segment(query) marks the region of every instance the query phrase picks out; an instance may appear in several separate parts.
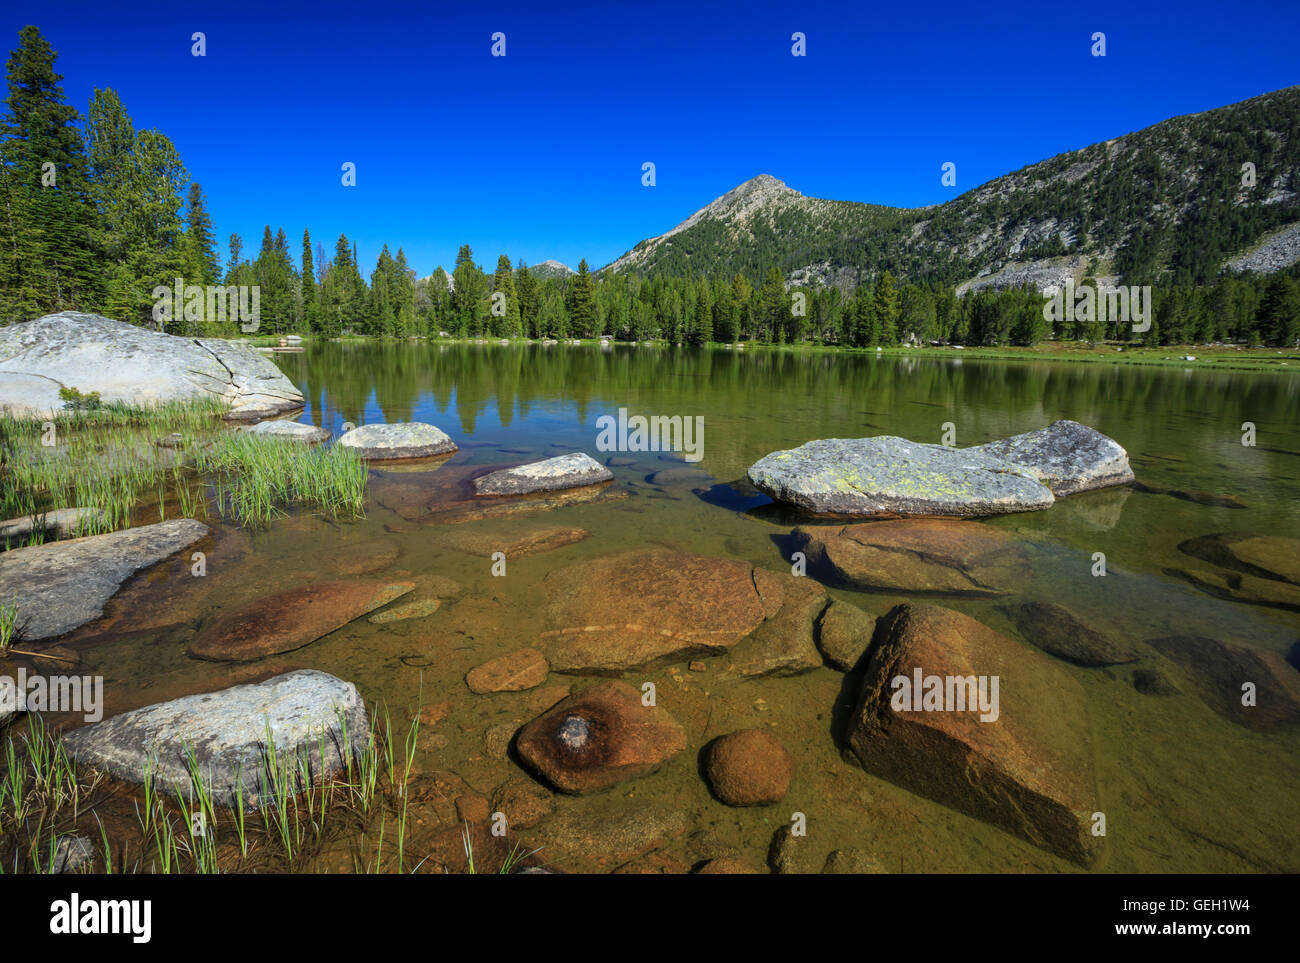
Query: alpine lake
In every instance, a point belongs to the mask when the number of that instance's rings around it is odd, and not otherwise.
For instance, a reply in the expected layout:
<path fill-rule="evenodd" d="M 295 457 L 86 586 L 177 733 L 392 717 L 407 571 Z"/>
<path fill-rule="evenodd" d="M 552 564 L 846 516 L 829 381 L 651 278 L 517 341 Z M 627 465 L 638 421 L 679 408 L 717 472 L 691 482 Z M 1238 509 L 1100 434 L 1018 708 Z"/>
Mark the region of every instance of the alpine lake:
<path fill-rule="evenodd" d="M 829 595 L 879 617 L 900 603 L 922 601 L 956 609 L 1037 653 L 1007 614 L 1008 604 L 1041 601 L 1065 605 L 1083 623 L 1135 654 L 1130 663 L 1087 667 L 1056 660 L 1082 687 L 1105 845 L 1095 872 L 1300 872 L 1300 835 L 1293 831 L 1300 788 L 1300 726 L 1252 727 L 1214 709 L 1194 661 L 1148 645 L 1151 639 L 1192 636 L 1279 655 L 1295 670 L 1300 611 L 1199 588 L 1184 572 L 1214 567 L 1179 548 L 1193 538 L 1221 535 L 1300 537 L 1300 381 L 1286 373 L 969 359 L 665 346 L 324 342 L 273 357 L 308 402 L 296 419 L 340 434 L 346 425 L 415 421 L 436 424 L 460 446 L 450 458 L 370 464 L 364 518 L 335 520 L 292 509 L 263 528 L 243 528 L 216 516 L 203 579 L 165 565 L 128 583 L 100 621 L 71 638 L 85 672 L 104 675 L 105 715 L 301 668 L 319 669 L 351 682 L 401 739 L 409 720 L 422 716 L 409 788 L 404 869 L 456 870 L 468 797 L 495 801 L 502 786 L 531 780 L 539 811 L 509 832 L 536 854 L 529 862 L 565 872 L 686 871 L 722 854 L 764 869 L 777 831 L 798 821 L 806 831 L 784 865 L 816 873 L 832 850 L 860 850 L 883 872 L 1083 872 L 1084 866 L 872 774 L 846 757 L 844 725 L 861 689 L 861 674 L 822 666 L 795 675 L 736 678 L 725 653 L 621 674 L 682 724 L 688 745 L 651 773 L 584 796 L 554 793 L 520 765 L 512 735 L 568 693 L 607 680 L 555 672 L 532 690 L 475 694 L 464 681 L 471 668 L 525 646 L 546 651 L 547 575 L 570 565 L 640 548 L 741 560 L 776 573 L 791 573 L 794 526 L 835 523 L 782 508 L 744 484 L 746 470 L 761 456 L 815 439 L 888 435 L 965 447 L 1071 419 L 1097 429 L 1126 447 L 1137 483 L 1062 497 L 1048 510 L 969 521 L 1014 536 L 1026 558 L 1011 587 L 995 596 L 954 595 L 926 588 L 861 591 L 828 583 Z M 255 599 L 302 585 L 359 576 L 416 583 L 441 597 L 427 616 L 377 624 L 362 617 L 300 649 L 237 665 L 193 659 L 185 648 L 202 625 Z M 449 478 L 580 451 L 610 465 L 616 479 L 595 498 L 494 515 L 465 509 Z M 716 800 L 702 774 L 702 749 L 718 736 L 750 727 L 776 735 L 795 763 L 789 790 L 775 805 L 734 808 Z M 619 413 L 703 419 L 701 459 L 687 462 L 681 452 L 599 450 L 597 419 Z M 508 544 L 540 525 L 585 530 L 583 539 L 499 562 L 451 544 L 470 531 L 481 545 Z M 358 840 L 341 837 L 313 852 L 300 869 L 313 872 L 352 871 Z M 1139 672 L 1162 680 L 1160 693 L 1134 684 Z M 138 525 L 157 520 L 156 508 L 140 507 Z"/>

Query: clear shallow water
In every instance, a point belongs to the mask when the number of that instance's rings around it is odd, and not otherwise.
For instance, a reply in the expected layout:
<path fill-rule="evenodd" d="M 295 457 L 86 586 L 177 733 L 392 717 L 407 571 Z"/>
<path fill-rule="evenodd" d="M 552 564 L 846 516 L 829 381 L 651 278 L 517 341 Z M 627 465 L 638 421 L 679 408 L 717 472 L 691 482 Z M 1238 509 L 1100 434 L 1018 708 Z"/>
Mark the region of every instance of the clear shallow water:
<path fill-rule="evenodd" d="M 1294 376 L 1076 364 L 1008 363 L 639 347 L 324 344 L 275 359 L 309 400 L 301 420 L 339 431 L 345 422 L 426 420 L 445 430 L 462 448 L 441 470 L 523 462 L 578 449 L 596 456 L 597 417 L 618 412 L 704 417 L 703 470 L 720 483 L 738 479 L 759 456 L 815 438 L 891 434 L 934 443 L 951 421 L 960 447 L 1043 426 L 1063 416 L 1094 426 L 1127 447 L 1139 481 L 1153 487 L 1236 495 L 1244 509 L 1206 505 L 1125 488 L 1063 498 L 1051 510 L 982 522 L 1020 534 L 1031 548 L 1021 596 L 1060 602 L 1122 643 L 1184 633 L 1285 653 L 1300 635 L 1300 613 L 1235 603 L 1205 594 L 1165 571 L 1195 562 L 1176 548 L 1193 535 L 1234 532 L 1299 536 L 1300 396 Z M 446 718 L 421 737 L 421 772 L 451 772 L 483 795 L 520 770 L 499 749 L 501 735 L 538 714 L 530 693 L 472 695 L 463 673 L 494 656 L 535 642 L 542 625 L 540 581 L 557 566 L 649 545 L 744 559 L 778 572 L 789 567 L 780 548 L 795 519 L 696 493 L 700 483 L 654 487 L 646 476 L 679 463 L 674 455 L 627 453 L 637 464 L 613 469 L 622 498 L 568 506 L 517 521 L 585 527 L 593 537 L 553 552 L 511 560 L 507 578 L 492 578 L 489 560 L 443 548 L 435 524 L 413 520 L 438 472 L 373 471 L 366 519 L 344 524 L 295 515 L 253 535 L 222 528 L 204 580 L 156 578 L 118 603 L 117 637 L 84 647 L 87 662 L 103 673 L 116 711 L 290 667 L 317 667 L 355 682 L 368 702 L 384 702 L 401 719 L 418 703 L 447 705 Z M 661 703 L 688 729 L 689 747 L 656 774 L 591 797 L 558 797 L 556 814 L 527 835 L 569 868 L 613 868 L 628 858 L 572 845 L 553 821 L 595 825 L 642 805 L 685 812 L 690 828 L 667 843 L 664 856 L 690 864 L 720 846 L 734 847 L 760 867 L 773 833 L 796 811 L 807 814 L 813 872 L 831 849 L 865 848 L 891 871 L 1072 871 L 1074 866 L 999 831 L 871 776 L 840 759 L 839 724 L 857 695 L 856 680 L 826 668 L 792 678 L 721 683 L 713 670 L 700 674 L 678 666 L 637 675 L 657 683 Z M 1294 730 L 1255 733 L 1218 717 L 1181 682 L 1182 693 L 1165 699 L 1141 695 L 1130 685 L 1131 668 L 1068 668 L 1087 692 L 1100 802 L 1109 826 L 1105 871 L 1297 871 L 1300 859 L 1294 821 L 1300 778 L 1300 738 Z M 451 577 L 465 585 L 464 595 L 429 618 L 378 626 L 360 620 L 305 648 L 244 670 L 192 661 L 182 651 L 198 624 L 261 595 L 328 576 L 392 549 L 379 574 L 405 578 Z M 717 735 L 749 726 L 770 727 L 796 759 L 796 774 L 787 798 L 776 806 L 736 811 L 713 800 L 698 772 L 698 750 Z M 1017 638 L 995 601 L 939 600 Z M 906 596 L 836 590 L 831 593 L 879 616 Z M 413 852 L 440 821 L 431 803 L 410 844 Z M 517 520 L 494 519 L 467 524 L 508 534 Z M 1242 421 L 1257 424 L 1257 447 L 1240 445 Z M 1095 551 L 1107 555 L 1108 577 L 1090 575 Z M 1178 674 L 1145 650 L 1144 663 Z M 585 681 L 552 674 L 547 686 Z"/>

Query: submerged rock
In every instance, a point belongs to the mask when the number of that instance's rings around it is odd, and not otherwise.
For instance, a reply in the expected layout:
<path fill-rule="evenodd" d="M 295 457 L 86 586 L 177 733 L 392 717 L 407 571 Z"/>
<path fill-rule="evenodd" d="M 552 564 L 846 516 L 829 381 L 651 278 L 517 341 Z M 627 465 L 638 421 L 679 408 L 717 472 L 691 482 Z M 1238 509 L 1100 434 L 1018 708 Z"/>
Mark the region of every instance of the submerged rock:
<path fill-rule="evenodd" d="M 10 550 L 0 554 L 0 600 L 17 603 L 22 640 L 31 641 L 62 635 L 101 616 L 105 605 L 131 575 L 182 550 L 210 533 L 209 527 L 193 519 L 178 519 L 110 533 Z"/>
<path fill-rule="evenodd" d="M 1229 569 L 1262 578 L 1287 582 L 1300 586 L 1300 539 L 1290 537 L 1231 534 L 1215 534 L 1189 539 L 1179 544 L 1179 550 L 1189 555 Z"/>
<path fill-rule="evenodd" d="M 1232 722 L 1254 730 L 1267 731 L 1282 725 L 1300 723 L 1300 675 L 1278 652 L 1250 649 L 1199 636 L 1170 636 L 1149 640 L 1149 644 L 1167 658 L 1179 665 L 1190 677 L 1200 698 L 1216 713 Z M 1246 683 L 1254 684 L 1254 705 L 1243 705 Z"/>
<path fill-rule="evenodd" d="M 999 610 L 1009 618 L 1026 641 L 1052 655 L 1082 667 L 1099 667 L 1136 661 L 1136 654 L 1118 645 L 1106 636 L 1086 625 L 1067 608 L 1056 603 L 1036 601 L 1013 606 L 1002 606 Z"/>
<path fill-rule="evenodd" d="M 547 660 L 537 649 L 523 648 L 491 660 L 472 669 L 466 676 L 466 683 L 472 692 L 485 693 L 509 691 L 520 691 L 533 688 L 545 682 L 549 671 Z"/>
<path fill-rule="evenodd" d="M 739 807 L 766 805 L 778 802 L 786 795 L 794 770 L 793 760 L 777 738 L 762 730 L 746 729 L 729 734 L 714 741 L 706 751 L 704 769 L 710 788 L 717 799 L 730 806 Z"/>
<path fill-rule="evenodd" d="M 847 850 L 836 850 L 830 853 L 821 871 L 822 874 L 843 875 L 885 874 L 889 872 L 876 857 L 862 850 L 851 849 Z"/>
<path fill-rule="evenodd" d="M 508 560 L 546 552 L 585 540 L 591 533 L 584 529 L 558 526 L 535 526 L 513 529 L 509 532 L 479 531 L 469 528 L 453 528 L 438 536 L 438 541 L 453 549 L 481 557 L 490 558 L 497 552 L 503 552 Z"/>
<path fill-rule="evenodd" d="M 1054 497 L 1032 470 L 975 449 L 960 450 L 939 445 L 923 444 L 890 435 L 856 439 L 826 439 L 809 442 L 795 449 L 774 452 L 756 461 L 747 474 L 756 487 L 773 498 L 811 512 L 859 515 L 910 515 L 979 516 L 1039 510 L 1052 506 Z"/>
<path fill-rule="evenodd" d="M 303 586 L 252 601 L 231 614 L 205 624 L 187 650 L 195 658 L 221 661 L 248 661 L 300 648 L 389 603 L 411 591 L 415 587 L 413 582 L 387 582 L 376 580 L 349 580 Z"/>
<path fill-rule="evenodd" d="M 613 480 L 613 473 L 584 453 L 571 453 L 528 464 L 493 472 L 474 479 L 473 483 L 476 493 L 481 496 L 518 495 L 544 491 L 552 491 L 592 485 Z"/>
<path fill-rule="evenodd" d="M 823 612 L 819 620 L 817 630 L 817 645 L 827 662 L 838 670 L 848 672 L 856 668 L 869 648 L 876 624 L 875 618 L 856 606 L 840 601 L 832 601 Z"/>
<path fill-rule="evenodd" d="M 1084 691 L 1065 668 L 963 614 L 933 605 L 903 604 L 882 617 L 858 701 L 848 724 L 849 756 L 870 773 L 998 827 L 1062 857 L 1088 866 L 1095 860 L 1101 840 L 1091 835 L 1091 815 L 1098 810 Z M 922 675 L 922 692 L 911 692 L 918 672 Z M 986 712 L 976 700 L 980 692 L 991 711 Z"/>
<path fill-rule="evenodd" d="M 1134 478 L 1125 449 L 1112 439 L 1092 428 L 1070 420 L 1060 420 L 1047 427 L 967 449 L 966 452 L 979 452 L 1029 468 L 1058 496 L 1131 482 Z"/>
<path fill-rule="evenodd" d="M 7 544 L 17 544 L 31 538 L 38 531 L 51 538 L 64 539 L 89 530 L 96 526 L 104 526 L 107 521 L 107 515 L 102 509 L 82 508 L 70 508 L 45 512 L 35 516 L 25 516 L 0 522 L 0 549 Z"/>
<path fill-rule="evenodd" d="M 828 602 L 825 588 L 815 580 L 783 574 L 779 575 L 760 569 L 754 569 L 754 583 L 761 596 L 779 608 L 753 631 L 730 650 L 730 660 L 721 678 L 745 678 L 791 676 L 820 668 L 824 662 L 815 642 L 817 622 Z"/>
<path fill-rule="evenodd" d="M 160 792 L 193 798 L 189 759 L 191 751 L 205 787 L 224 804 L 241 794 L 247 805 L 257 806 L 270 790 L 265 768 L 271 742 L 282 766 L 296 783 L 300 760 L 315 779 L 326 778 L 346 768 L 348 755 L 362 752 L 370 736 L 366 709 L 354 686 L 321 671 L 299 669 L 256 684 L 239 685 L 221 691 L 193 695 L 127 712 L 64 735 L 64 745 L 79 765 L 101 768 L 117 778 L 139 784 L 150 771 Z"/>
<path fill-rule="evenodd" d="M 1166 570 L 1169 574 L 1182 577 L 1204 592 L 1233 601 L 1296 610 L 1300 610 L 1300 585 L 1278 579 L 1264 578 L 1236 571 L 1170 568 Z"/>
<path fill-rule="evenodd" d="M 653 771 L 686 747 L 686 733 L 667 711 L 659 706 L 643 706 L 640 691 L 621 681 L 608 681 L 567 698 L 525 726 L 518 733 L 515 746 L 522 761 L 563 793 L 580 794 L 603 789 Z"/>
<path fill-rule="evenodd" d="M 861 523 L 843 526 L 811 526 L 795 528 L 793 535 L 806 555 L 811 572 L 821 570 L 830 579 L 854 588 L 958 595 L 991 596 L 1006 594 L 1023 584 L 1028 570 L 1027 558 L 1016 538 L 999 529 L 974 522 L 938 519 L 912 519 Z"/>
<path fill-rule="evenodd" d="M 279 368 L 248 345 L 234 341 L 173 336 L 92 314 L 64 312 L 0 328 L 0 407 L 20 417 L 44 418 L 64 409 L 59 388 L 73 388 L 85 394 L 98 393 L 102 401 L 142 405 L 206 398 L 218 398 L 233 407 L 261 406 L 273 413 L 303 407 L 303 395 Z"/>
<path fill-rule="evenodd" d="M 332 434 L 329 430 L 298 422 L 278 420 L 260 422 L 255 425 L 242 429 L 250 434 L 297 442 L 314 443 L 327 440 Z"/>
<path fill-rule="evenodd" d="M 383 610 L 368 617 L 367 621 L 373 624 L 386 624 L 394 622 L 426 617 L 433 614 L 440 608 L 441 602 L 440 598 L 426 598 L 413 600 Z"/>
<path fill-rule="evenodd" d="M 543 647 L 554 671 L 587 674 L 610 674 L 725 652 L 756 628 L 780 605 L 766 604 L 755 585 L 753 566 L 743 561 L 655 549 L 631 551 L 571 565 L 548 575 L 543 585 L 550 600 L 545 612 L 550 629 L 542 634 Z"/>
<path fill-rule="evenodd" d="M 345 432 L 338 440 L 339 445 L 356 451 L 362 458 L 373 460 L 419 458 L 455 452 L 458 448 L 454 441 L 440 429 L 431 424 L 412 422 L 408 423 L 363 425 Z"/>

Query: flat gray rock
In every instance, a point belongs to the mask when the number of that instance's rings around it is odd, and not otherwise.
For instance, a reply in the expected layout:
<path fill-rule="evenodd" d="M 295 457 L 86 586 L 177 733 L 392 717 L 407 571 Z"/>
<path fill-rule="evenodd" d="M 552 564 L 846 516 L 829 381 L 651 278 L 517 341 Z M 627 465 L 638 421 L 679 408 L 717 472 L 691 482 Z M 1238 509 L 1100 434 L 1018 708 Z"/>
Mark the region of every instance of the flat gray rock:
<path fill-rule="evenodd" d="M 814 440 L 792 450 L 776 451 L 756 461 L 747 474 L 752 483 L 770 497 L 812 512 L 858 515 L 913 515 L 980 516 L 1048 509 L 1054 502 L 1053 494 L 1029 469 L 980 451 L 917 443 L 893 435 L 867 438 Z"/>
<path fill-rule="evenodd" d="M 181 698 L 127 712 L 64 735 L 64 745 L 79 765 L 100 768 L 120 779 L 140 784 L 147 763 L 161 792 L 193 796 L 188 756 L 192 752 L 206 787 L 223 803 L 241 794 L 248 805 L 256 807 L 269 790 L 265 763 L 269 752 L 268 731 L 279 762 L 296 775 L 300 763 L 307 763 L 314 778 L 327 777 L 347 767 L 347 753 L 358 754 L 370 736 L 366 709 L 354 685 L 318 670 L 297 670 L 260 682 Z"/>
<path fill-rule="evenodd" d="M 0 328 L 0 409 L 8 408 L 16 417 L 45 418 L 64 408 L 58 391 L 65 386 L 86 393 L 98 392 L 102 401 L 144 405 L 208 397 L 219 398 L 232 407 L 264 406 L 278 412 L 303 406 L 303 395 L 277 366 L 245 343 L 216 339 L 200 339 L 168 335 L 93 314 L 64 312 Z"/>
<path fill-rule="evenodd" d="M 103 510 L 87 508 L 69 508 L 46 512 L 38 516 L 25 516 L 0 522 L 0 545 L 17 544 L 30 538 L 35 531 L 43 531 L 48 538 L 62 539 L 103 524 L 107 517 Z"/>
<path fill-rule="evenodd" d="M 490 473 L 475 479 L 473 483 L 477 495 L 516 495 L 586 486 L 612 480 L 614 476 L 608 469 L 584 453 L 572 453 Z"/>
<path fill-rule="evenodd" d="M 241 430 L 254 435 L 268 437 L 297 442 L 314 443 L 326 440 L 332 435 L 329 430 L 298 422 L 284 421 L 265 421 Z"/>
<path fill-rule="evenodd" d="M 365 425 L 349 430 L 339 438 L 337 444 L 356 450 L 361 457 L 374 460 L 389 459 L 419 458 L 454 452 L 458 447 L 452 439 L 437 427 L 431 424 L 410 422 L 394 424 L 375 424 Z"/>
<path fill-rule="evenodd" d="M 21 639 L 32 641 L 61 635 L 101 616 L 106 603 L 132 574 L 179 551 L 209 534 L 209 527 L 193 519 L 178 519 L 121 531 L 0 552 L 0 599 L 17 602 Z"/>
<path fill-rule="evenodd" d="M 1048 427 L 967 449 L 970 453 L 981 452 L 1028 468 L 1058 496 L 1132 482 L 1134 477 L 1125 449 L 1112 439 L 1092 428 L 1071 420 L 1059 420 Z"/>

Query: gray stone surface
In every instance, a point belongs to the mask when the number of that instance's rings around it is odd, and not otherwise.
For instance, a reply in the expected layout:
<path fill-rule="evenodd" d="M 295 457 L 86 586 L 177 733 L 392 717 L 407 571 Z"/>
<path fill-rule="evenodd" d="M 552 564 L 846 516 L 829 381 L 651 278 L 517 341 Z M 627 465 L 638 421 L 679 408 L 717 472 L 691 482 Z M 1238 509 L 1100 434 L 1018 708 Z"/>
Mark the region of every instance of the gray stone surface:
<path fill-rule="evenodd" d="M 132 574 L 179 551 L 210 533 L 208 527 L 194 519 L 178 519 L 110 533 L 0 552 L 0 599 L 17 601 L 21 639 L 32 641 L 64 634 L 100 616 L 107 601 Z"/>
<path fill-rule="evenodd" d="M 313 443 L 327 440 L 331 434 L 329 430 L 298 422 L 278 420 L 280 421 L 265 421 L 243 429 L 250 434 L 297 442 Z"/>
<path fill-rule="evenodd" d="M 97 524 L 103 524 L 107 516 L 103 510 L 86 508 L 70 508 L 50 511 L 38 516 L 25 516 L 0 522 L 0 547 L 7 543 L 16 544 L 29 538 L 36 530 L 43 530 L 47 538 L 62 539 L 88 529 Z"/>
<path fill-rule="evenodd" d="M 435 425 L 411 422 L 394 424 L 373 424 L 360 426 L 345 433 L 338 439 L 338 444 L 356 450 L 361 457 L 368 459 L 394 459 L 427 457 L 456 451 L 458 447 L 454 441 Z"/>
<path fill-rule="evenodd" d="M 1134 478 L 1125 449 L 1112 439 L 1092 428 L 1071 420 L 1059 420 L 1048 427 L 967 449 L 971 453 L 978 452 L 1006 460 L 1029 469 L 1058 496 L 1131 482 Z"/>
<path fill-rule="evenodd" d="M 613 473 L 585 453 L 571 453 L 516 467 L 493 472 L 475 479 L 473 483 L 478 495 L 515 495 L 585 486 L 613 480 Z"/>
<path fill-rule="evenodd" d="M 774 452 L 758 460 L 747 473 L 754 486 L 773 498 L 812 512 L 864 515 L 921 515 L 978 516 L 1038 510 L 1053 505 L 1053 494 L 1028 469 L 980 451 L 917 443 L 891 435 L 857 439 L 825 439 L 809 442 L 795 449 Z"/>
<path fill-rule="evenodd" d="M 228 801 L 242 793 L 247 805 L 255 806 L 267 792 L 266 761 L 269 752 L 268 729 L 279 762 L 297 773 L 300 763 L 307 763 L 314 778 L 326 777 L 346 768 L 346 752 L 359 753 L 369 737 L 367 711 L 354 685 L 317 670 L 297 670 L 260 682 L 181 698 L 127 712 L 67 734 L 63 743 L 79 764 L 104 769 L 118 779 L 141 783 L 147 762 L 161 792 L 193 796 L 188 757 L 192 751 L 205 785 L 217 799 Z M 339 719 L 346 723 L 347 745 Z"/>
<path fill-rule="evenodd" d="M 232 407 L 265 406 L 277 412 L 303 406 L 302 394 L 275 364 L 244 343 L 215 339 L 200 339 L 168 335 L 93 314 L 64 312 L 0 328 L 0 406 L 20 417 L 45 418 L 64 407 L 58 391 L 64 386 L 85 393 L 98 392 L 102 400 L 144 405 L 216 396 Z"/>

